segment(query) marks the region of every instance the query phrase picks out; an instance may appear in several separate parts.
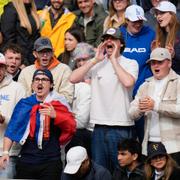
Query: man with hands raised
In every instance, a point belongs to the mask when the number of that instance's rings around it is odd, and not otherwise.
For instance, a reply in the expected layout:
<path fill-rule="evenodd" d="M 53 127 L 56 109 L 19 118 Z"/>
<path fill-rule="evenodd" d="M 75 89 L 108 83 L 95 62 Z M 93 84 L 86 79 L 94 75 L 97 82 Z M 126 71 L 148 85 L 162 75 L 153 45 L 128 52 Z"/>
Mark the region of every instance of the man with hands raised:
<path fill-rule="evenodd" d="M 117 153 L 117 143 L 125 138 L 132 138 L 134 134 L 133 128 L 135 123 L 129 118 L 128 113 L 131 97 L 131 92 L 138 75 L 138 64 L 133 60 L 128 59 L 122 56 L 121 53 L 123 50 L 125 45 L 123 40 L 121 34 L 118 29 L 110 28 L 102 36 L 102 43 L 98 46 L 95 57 L 88 62 L 84 65 L 77 69 L 73 71 L 70 77 L 70 81 L 73 83 L 77 83 L 86 78 L 90 78 L 92 91 L 91 92 L 92 102 L 91 100 L 90 122 L 96 125 L 95 126 L 92 137 L 92 157 L 95 162 L 107 168 L 112 171 L 117 164 L 118 166 Z"/>

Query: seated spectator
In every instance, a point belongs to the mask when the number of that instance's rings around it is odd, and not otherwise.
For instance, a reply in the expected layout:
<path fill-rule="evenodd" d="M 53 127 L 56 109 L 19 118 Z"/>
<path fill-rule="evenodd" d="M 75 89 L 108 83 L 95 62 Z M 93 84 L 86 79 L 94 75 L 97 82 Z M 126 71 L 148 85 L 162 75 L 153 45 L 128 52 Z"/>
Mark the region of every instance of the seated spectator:
<path fill-rule="evenodd" d="M 90 80 L 87 80 L 87 79 L 75 84 L 74 97 L 73 99 L 72 110 L 74 114 L 77 125 L 77 130 L 74 136 L 71 141 L 66 147 L 66 151 L 71 147 L 80 145 L 81 146 L 85 147 L 87 151 L 89 156 L 91 156 L 91 137 L 93 128 L 93 124 L 90 124 L 90 115 L 91 95 L 91 91 Z M 76 63 L 77 68 L 81 67 L 82 66 L 95 56 L 95 52 L 93 47 L 90 45 L 86 43 L 78 43 L 76 48 L 73 53 L 73 58 Z"/>
<path fill-rule="evenodd" d="M 76 64 L 74 59 L 73 58 L 73 52 L 76 47 L 78 43 L 83 42 L 85 39 L 84 34 L 81 30 L 81 29 L 73 27 L 69 29 L 65 32 L 65 38 L 64 43 L 65 49 L 64 54 L 63 52 L 59 58 L 62 63 L 63 61 L 63 63 L 68 65 L 72 70 L 75 69 L 75 64 Z"/>
<path fill-rule="evenodd" d="M 25 88 L 27 92 L 27 96 L 32 94 L 31 82 L 33 77 L 33 73 L 34 73 L 36 69 L 48 69 L 52 72 L 54 80 L 54 88 L 57 92 L 65 97 L 69 103 L 71 103 L 73 98 L 73 93 L 74 87 L 69 81 L 69 77 L 71 73 L 71 69 L 66 65 L 62 63 L 61 63 L 55 58 L 52 45 L 50 39 L 45 37 L 41 37 L 36 40 L 34 44 L 34 55 L 37 59 L 35 60 L 35 64 L 34 64 L 23 69 L 20 74 L 18 80 Z"/>
<path fill-rule="evenodd" d="M 45 69 L 37 69 L 33 74 L 32 83 L 32 87 L 34 94 L 30 96 L 19 101 L 16 105 L 5 133 L 3 143 L 3 154 L 0 160 L 0 167 L 5 169 L 9 160 L 9 152 L 14 142 L 20 143 L 22 146 L 18 160 L 16 166 L 17 171 L 16 178 L 19 179 L 42 179 L 59 180 L 61 175 L 62 166 L 60 158 L 60 146 L 69 142 L 75 132 L 76 124 L 67 102 L 64 97 L 60 95 L 55 91 L 53 89 L 53 76 L 49 70 Z"/>
<path fill-rule="evenodd" d="M 105 32 L 108 28 L 112 27 L 117 28 L 121 25 L 125 23 L 125 19 L 124 14 L 125 10 L 130 4 L 130 0 L 110 0 L 109 14 L 106 18 L 104 22 L 104 30 Z"/>
<path fill-rule="evenodd" d="M 156 142 L 158 143 L 150 143 L 148 147 L 148 158 L 146 163 L 145 164 L 145 170 L 146 180 L 179 180 L 180 178 L 180 169 L 177 165 L 175 161 L 172 159 L 170 155 L 168 155 L 165 146 L 160 142 Z"/>
<path fill-rule="evenodd" d="M 77 0 L 77 3 L 80 10 L 80 12 L 75 15 L 77 15 L 76 22 L 83 30 L 85 35 L 86 42 L 90 44 L 95 47 L 97 47 L 101 41 L 101 37 L 103 33 L 103 26 L 104 20 L 107 15 L 105 11 L 101 5 L 97 5 L 94 1 L 95 0 Z"/>
<path fill-rule="evenodd" d="M 87 152 L 85 148 L 80 146 L 74 146 L 76 147 L 72 147 L 67 153 L 66 157 L 67 163 L 62 174 L 61 180 L 81 180 L 79 179 L 88 180 L 111 180 L 112 178 L 110 173 L 108 170 L 92 161 L 88 156 Z"/>
<path fill-rule="evenodd" d="M 12 43 L 8 43 L 3 49 L 3 53 L 6 59 L 7 65 L 7 72 L 13 76 L 13 80 L 16 81 L 18 80 L 19 74 L 20 74 L 23 62 L 23 60 L 22 49 L 16 44 Z"/>
<path fill-rule="evenodd" d="M 156 48 L 151 52 L 150 59 L 146 62 L 150 65 L 153 75 L 154 76 L 148 79 L 141 85 L 135 98 L 132 102 L 129 110 L 129 114 L 132 119 L 136 120 L 144 115 L 145 117 L 145 134 L 142 145 L 143 153 L 145 155 L 147 155 L 147 148 L 149 142 L 161 142 L 165 145 L 168 154 L 170 154 L 175 159 L 178 164 L 180 164 L 180 141 L 179 141 L 180 123 L 180 76 L 171 69 L 172 63 L 172 59 L 171 55 L 167 49 L 163 48 Z"/>
<path fill-rule="evenodd" d="M 40 32 L 40 25 L 41 27 L 39 16 L 38 16 L 34 0 L 29 1 L 19 0 L 12 0 L 12 2 L 10 2 L 4 7 L 4 11 L 1 17 L 1 29 L 3 37 L 3 41 L 2 46 L 4 47 L 7 43 L 11 42 L 19 45 L 22 49 L 24 60 L 25 65 L 29 65 L 34 63 L 34 57 L 32 53 L 33 51 L 33 46 L 34 42 L 40 35 L 39 30 Z"/>
<path fill-rule="evenodd" d="M 141 144 L 137 141 L 133 139 L 126 139 L 124 140 L 118 144 L 118 156 L 117 156 L 119 163 L 120 166 L 116 169 L 113 175 L 113 180 L 144 180 L 144 163 L 142 162 L 142 158 Z"/>

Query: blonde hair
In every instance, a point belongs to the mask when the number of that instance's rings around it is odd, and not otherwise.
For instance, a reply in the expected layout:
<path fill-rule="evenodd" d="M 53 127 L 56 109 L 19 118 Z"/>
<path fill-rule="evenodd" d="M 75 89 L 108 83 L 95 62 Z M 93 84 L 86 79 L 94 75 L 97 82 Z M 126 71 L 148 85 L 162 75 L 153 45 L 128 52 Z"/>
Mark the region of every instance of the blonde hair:
<path fill-rule="evenodd" d="M 12 0 L 12 2 L 18 14 L 20 21 L 20 25 L 28 30 L 29 34 L 32 34 L 32 28 L 29 20 L 28 17 L 23 1 L 24 0 Z M 37 30 L 38 29 L 40 29 L 40 21 L 39 17 L 37 13 L 37 10 L 35 5 L 34 0 L 32 0 L 31 3 L 32 8 L 31 9 L 31 13 L 36 23 Z"/>
<path fill-rule="evenodd" d="M 163 180 L 169 180 L 170 177 L 173 171 L 173 169 L 178 167 L 176 162 L 172 159 L 170 155 L 166 155 L 166 157 L 167 161 L 164 169 L 164 173 Z M 146 162 L 145 165 L 144 169 L 145 173 L 146 180 L 151 180 L 152 178 L 152 176 L 154 172 L 154 167 L 152 167 L 151 163 L 150 165 L 150 160 Z"/>
<path fill-rule="evenodd" d="M 161 47 L 165 47 L 166 45 L 170 45 L 174 46 L 176 35 L 177 32 L 180 27 L 180 24 L 177 18 L 176 14 L 170 12 L 172 16 L 169 26 L 169 32 L 166 32 L 165 28 L 161 28 L 159 24 L 157 23 L 156 31 L 156 35 L 157 45 L 157 47 L 159 43 Z"/>
<path fill-rule="evenodd" d="M 107 27 L 108 25 L 108 29 L 109 28 L 113 26 L 113 22 L 111 21 L 111 17 L 115 15 L 116 13 L 116 9 L 115 9 L 113 4 L 113 0 L 110 0 L 109 3 L 109 21 Z M 127 8 L 130 4 L 130 0 L 127 0 Z"/>

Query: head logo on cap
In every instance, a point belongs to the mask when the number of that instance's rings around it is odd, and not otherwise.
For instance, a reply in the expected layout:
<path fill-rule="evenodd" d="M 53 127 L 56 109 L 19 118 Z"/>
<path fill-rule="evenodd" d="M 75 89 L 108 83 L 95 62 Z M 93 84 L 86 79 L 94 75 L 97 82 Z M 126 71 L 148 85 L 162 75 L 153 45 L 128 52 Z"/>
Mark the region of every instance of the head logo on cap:
<path fill-rule="evenodd" d="M 111 28 L 107 30 L 106 34 L 112 35 L 116 33 L 116 30 L 113 28 Z"/>
<path fill-rule="evenodd" d="M 136 8 L 136 14 L 137 16 L 141 15 L 140 11 Z"/>
<path fill-rule="evenodd" d="M 158 150 L 158 144 L 153 144 L 152 148 L 156 151 Z"/>

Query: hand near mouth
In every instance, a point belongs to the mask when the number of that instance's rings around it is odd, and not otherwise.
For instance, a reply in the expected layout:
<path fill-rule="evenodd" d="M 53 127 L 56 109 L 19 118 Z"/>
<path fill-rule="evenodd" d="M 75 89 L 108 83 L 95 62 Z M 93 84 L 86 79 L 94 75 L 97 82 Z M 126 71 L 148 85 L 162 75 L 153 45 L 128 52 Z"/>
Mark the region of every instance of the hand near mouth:
<path fill-rule="evenodd" d="M 104 53 L 105 51 L 106 42 L 102 42 L 104 43 L 100 43 L 100 44 L 97 48 L 95 58 L 97 61 L 98 62 L 102 61 L 104 59 L 105 55 Z"/>
<path fill-rule="evenodd" d="M 119 51 L 118 47 L 116 43 L 112 41 L 112 45 L 113 51 L 111 56 L 110 57 L 111 62 L 116 61 L 117 61 L 117 60 L 119 56 L 119 53 L 120 49 Z"/>

